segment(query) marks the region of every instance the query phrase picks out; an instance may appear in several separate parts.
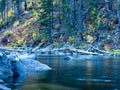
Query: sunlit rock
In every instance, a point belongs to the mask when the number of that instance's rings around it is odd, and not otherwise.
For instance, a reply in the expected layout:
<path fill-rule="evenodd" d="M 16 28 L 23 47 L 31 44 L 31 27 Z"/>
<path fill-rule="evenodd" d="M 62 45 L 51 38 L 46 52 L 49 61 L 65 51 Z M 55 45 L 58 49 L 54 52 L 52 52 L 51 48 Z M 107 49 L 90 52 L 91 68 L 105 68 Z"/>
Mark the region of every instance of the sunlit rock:
<path fill-rule="evenodd" d="M 25 60 L 21 60 L 24 67 L 27 72 L 32 72 L 39 71 L 50 70 L 51 68 L 46 65 L 39 62 L 39 61 L 27 59 Z"/>

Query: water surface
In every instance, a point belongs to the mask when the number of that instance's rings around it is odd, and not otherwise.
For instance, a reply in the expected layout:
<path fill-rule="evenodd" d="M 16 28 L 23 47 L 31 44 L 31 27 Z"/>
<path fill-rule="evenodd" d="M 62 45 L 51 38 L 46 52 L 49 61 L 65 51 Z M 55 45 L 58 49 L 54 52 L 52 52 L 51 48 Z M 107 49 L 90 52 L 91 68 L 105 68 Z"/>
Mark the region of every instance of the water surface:
<path fill-rule="evenodd" d="M 44 57 L 39 57 L 38 60 L 42 63 L 46 64 L 52 68 L 52 70 L 45 72 L 41 72 L 34 74 L 29 75 L 19 87 L 20 90 L 120 90 L 120 58 L 110 57 L 106 57 L 94 56 L 90 58 L 84 58 L 79 60 L 64 60 L 64 55 L 63 57 L 55 56 L 56 57 L 51 56 L 47 57 L 46 56 Z M 88 56 L 83 56 L 86 57 Z"/>

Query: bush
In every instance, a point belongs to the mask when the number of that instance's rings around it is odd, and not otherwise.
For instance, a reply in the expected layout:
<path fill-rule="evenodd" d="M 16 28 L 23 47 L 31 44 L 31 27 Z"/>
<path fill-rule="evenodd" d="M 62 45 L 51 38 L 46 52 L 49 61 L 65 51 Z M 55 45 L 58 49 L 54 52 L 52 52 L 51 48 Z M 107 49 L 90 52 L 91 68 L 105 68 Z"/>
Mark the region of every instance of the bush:
<path fill-rule="evenodd" d="M 10 36 L 12 33 L 13 32 L 7 31 L 5 32 L 4 33 L 4 37 Z"/>
<path fill-rule="evenodd" d="M 60 28 L 60 24 L 56 24 L 54 28 L 57 30 Z"/>
<path fill-rule="evenodd" d="M 73 35 L 72 37 L 71 35 L 68 39 L 68 43 L 70 44 L 74 44 L 75 42 Z"/>
<path fill-rule="evenodd" d="M 15 13 L 15 11 L 11 9 L 8 11 L 8 18 L 13 17 L 14 17 Z"/>
<path fill-rule="evenodd" d="M 0 26 L 4 25 L 3 24 L 3 21 L 0 17 Z"/>
<path fill-rule="evenodd" d="M 32 10 L 30 17 L 33 17 L 37 15 L 37 12 L 34 10 Z"/>
<path fill-rule="evenodd" d="M 29 3 L 28 1 L 27 7 L 28 9 L 32 9 L 33 7 L 31 0 Z"/>
<path fill-rule="evenodd" d="M 13 24 L 13 27 L 17 28 L 15 27 L 19 26 L 19 21 L 17 21 Z"/>

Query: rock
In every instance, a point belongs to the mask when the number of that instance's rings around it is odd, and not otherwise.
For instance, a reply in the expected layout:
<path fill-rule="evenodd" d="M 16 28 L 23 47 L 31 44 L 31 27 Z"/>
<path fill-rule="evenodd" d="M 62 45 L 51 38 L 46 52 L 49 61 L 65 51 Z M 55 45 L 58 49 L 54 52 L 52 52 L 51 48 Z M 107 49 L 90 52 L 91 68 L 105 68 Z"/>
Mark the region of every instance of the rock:
<path fill-rule="evenodd" d="M 40 63 L 41 62 L 34 60 L 29 60 L 31 59 L 28 60 L 27 58 L 26 60 L 22 60 L 22 63 L 27 73 L 30 72 L 36 72 L 50 70 L 51 68 L 50 67 L 44 64 Z"/>
<path fill-rule="evenodd" d="M 0 90 L 12 90 L 4 85 L 4 81 L 0 79 Z"/>
<path fill-rule="evenodd" d="M 0 84 L 4 84 L 4 81 L 0 79 Z"/>
<path fill-rule="evenodd" d="M 11 90 L 11 89 L 2 84 L 0 84 L 0 90 Z"/>
<path fill-rule="evenodd" d="M 1 80 L 3 78 L 8 78 L 13 76 L 13 73 L 11 68 L 11 64 L 7 57 L 6 56 L 6 55 L 1 52 L 0 53 L 0 76 Z"/>
<path fill-rule="evenodd" d="M 28 55 L 30 54 L 23 54 L 25 55 L 22 54 L 17 56 L 19 57 L 17 58 L 21 63 L 25 69 L 26 73 L 29 72 L 42 71 L 46 70 L 44 71 L 48 70 L 52 69 L 51 68 L 44 64 L 40 63 L 40 62 L 35 60 L 35 55 L 33 54 Z"/>
<path fill-rule="evenodd" d="M 35 54 L 30 54 L 26 53 L 26 54 L 19 55 L 18 57 L 22 60 L 25 59 L 23 60 L 30 59 L 35 59 Z"/>
<path fill-rule="evenodd" d="M 70 56 L 66 56 L 65 58 L 64 56 L 64 60 L 70 60 L 74 58 Z"/>
<path fill-rule="evenodd" d="M 23 58 L 19 58 L 18 56 L 11 55 L 7 56 L 3 53 L 0 52 L 0 67 L 1 65 L 0 72 L 0 76 L 1 80 L 3 78 L 8 78 L 13 76 L 17 77 L 18 76 L 23 76 L 27 73 L 30 72 L 43 71 L 50 70 L 51 68 L 44 64 L 42 64 L 38 61 L 34 60 L 35 56 L 36 55 L 28 55 L 26 54 L 22 55 L 18 54 Z M 9 57 L 9 61 L 8 59 Z"/>
<path fill-rule="evenodd" d="M 23 65 L 20 61 L 16 60 L 12 60 L 14 61 L 11 61 L 12 66 L 12 70 L 14 74 L 14 76 L 24 76 L 26 74 L 25 69 L 23 66 Z"/>

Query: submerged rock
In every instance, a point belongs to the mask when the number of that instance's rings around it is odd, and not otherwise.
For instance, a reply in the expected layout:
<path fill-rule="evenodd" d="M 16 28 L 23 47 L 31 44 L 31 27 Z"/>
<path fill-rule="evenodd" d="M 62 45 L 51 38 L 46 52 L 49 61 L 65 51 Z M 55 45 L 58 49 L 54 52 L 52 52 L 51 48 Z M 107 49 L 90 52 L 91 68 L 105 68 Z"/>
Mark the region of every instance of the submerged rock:
<path fill-rule="evenodd" d="M 65 58 L 64 56 L 64 60 L 72 60 L 74 58 L 70 56 L 66 56 Z"/>

